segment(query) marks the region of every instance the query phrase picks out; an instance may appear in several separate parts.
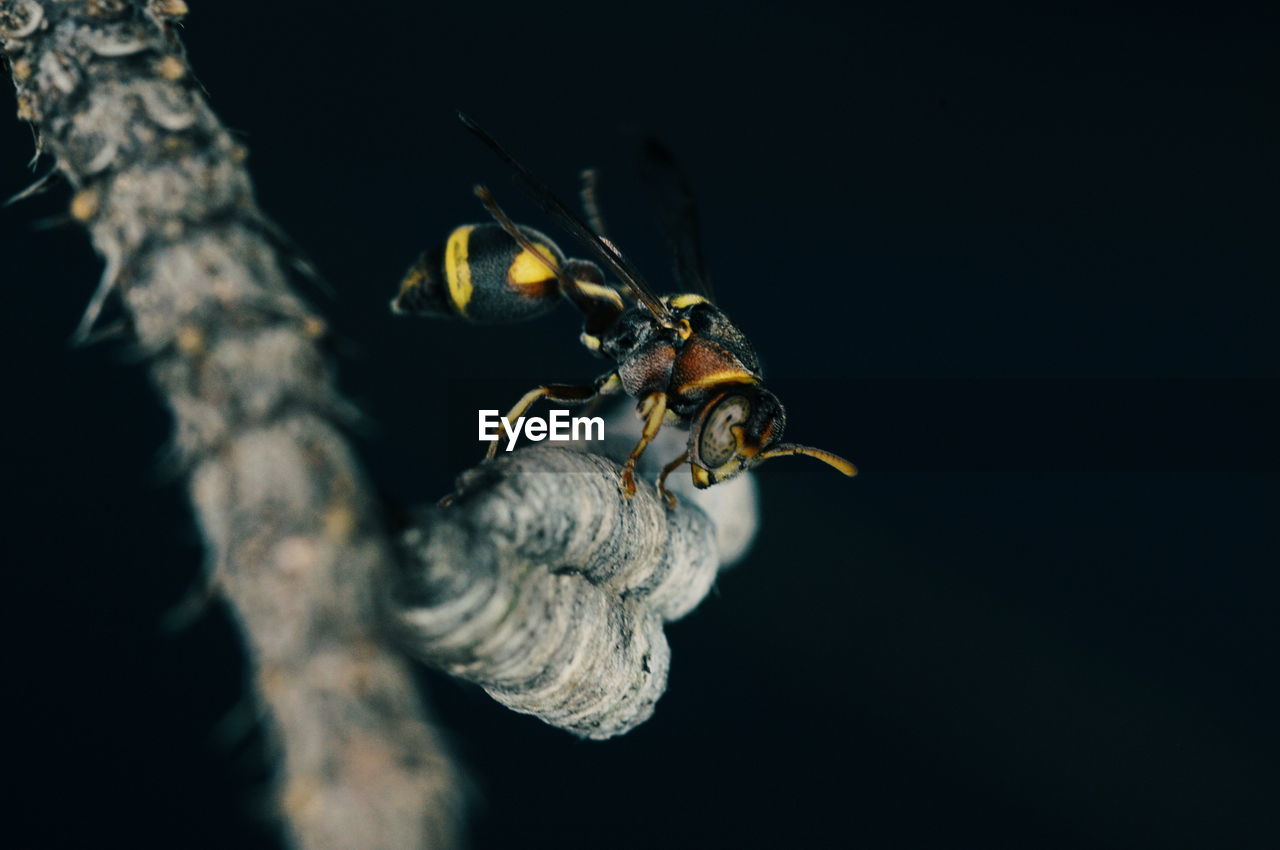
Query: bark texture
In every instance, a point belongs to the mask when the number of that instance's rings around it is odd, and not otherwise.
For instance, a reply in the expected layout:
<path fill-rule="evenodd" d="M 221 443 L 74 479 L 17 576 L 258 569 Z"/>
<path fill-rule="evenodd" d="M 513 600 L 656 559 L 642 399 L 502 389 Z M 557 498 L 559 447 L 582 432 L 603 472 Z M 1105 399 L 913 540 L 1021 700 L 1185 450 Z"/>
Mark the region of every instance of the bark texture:
<path fill-rule="evenodd" d="M 158 389 L 175 414 L 177 448 L 190 470 L 190 490 L 216 582 L 239 619 L 252 657 L 257 685 L 283 756 L 281 802 L 292 841 L 303 848 L 433 848 L 451 846 L 457 805 L 455 773 L 425 718 L 408 665 L 381 628 L 379 587 L 388 580 L 392 554 L 361 473 L 339 428 L 344 409 L 316 343 L 325 326 L 290 290 L 243 165 L 245 153 L 220 124 L 191 78 L 172 23 L 187 10 L 181 0 L 56 2 L 52 0 L 10 0 L 0 5 L 0 35 L 17 90 L 19 116 L 35 124 L 39 145 L 75 189 L 69 213 L 87 228 L 106 265 L 100 293 L 116 290 L 123 299 Z"/>
<path fill-rule="evenodd" d="M 624 499 L 618 487 L 620 467 L 605 458 L 560 448 L 529 448 L 499 458 L 463 475 L 451 505 L 425 511 L 403 541 L 406 553 L 396 607 L 404 641 L 423 658 L 454 674 L 476 682 L 501 703 L 584 737 L 601 739 L 623 734 L 648 718 L 665 688 L 670 657 L 662 623 L 687 614 L 708 593 L 720 564 L 714 526 L 705 513 L 685 499 L 675 511 L 668 511 L 651 486 L 641 485 L 633 499 Z"/>

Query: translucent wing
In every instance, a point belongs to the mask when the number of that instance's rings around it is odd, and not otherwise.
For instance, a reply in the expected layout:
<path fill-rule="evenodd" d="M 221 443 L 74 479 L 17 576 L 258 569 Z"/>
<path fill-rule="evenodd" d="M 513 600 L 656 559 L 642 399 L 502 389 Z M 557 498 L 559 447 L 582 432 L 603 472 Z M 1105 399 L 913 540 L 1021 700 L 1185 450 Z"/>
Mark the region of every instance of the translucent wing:
<path fill-rule="evenodd" d="M 639 159 L 641 176 L 654 195 L 664 233 L 673 253 L 676 278 L 683 291 L 699 293 L 714 301 L 710 281 L 706 271 L 696 206 L 690 182 L 670 151 L 657 138 L 647 137 L 642 141 Z"/>
<path fill-rule="evenodd" d="M 645 281 L 642 275 L 610 241 L 596 233 L 511 155 L 491 136 L 461 111 L 459 117 L 463 124 L 495 152 L 514 172 L 540 206 L 570 233 L 590 248 L 614 273 L 623 285 L 664 325 L 672 327 L 673 321 L 669 309 Z"/>

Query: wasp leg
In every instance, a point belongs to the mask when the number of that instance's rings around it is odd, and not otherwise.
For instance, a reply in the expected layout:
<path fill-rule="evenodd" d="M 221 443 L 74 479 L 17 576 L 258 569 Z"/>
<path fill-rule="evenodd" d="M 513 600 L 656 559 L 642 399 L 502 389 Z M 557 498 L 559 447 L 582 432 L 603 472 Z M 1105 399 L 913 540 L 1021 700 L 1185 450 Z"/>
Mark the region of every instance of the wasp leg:
<path fill-rule="evenodd" d="M 621 386 L 620 379 L 616 373 L 611 373 L 599 379 L 592 386 L 556 385 L 544 385 L 527 392 L 506 415 L 507 422 L 513 422 L 520 417 L 539 399 L 544 397 L 551 401 L 572 404 L 587 403 L 614 392 Z M 499 440 L 495 440 L 490 443 L 485 459 L 492 459 L 496 454 Z"/>
<path fill-rule="evenodd" d="M 662 392 L 654 392 L 647 396 L 640 405 L 640 415 L 645 418 L 645 422 L 640 439 L 629 455 L 620 477 L 620 486 L 625 498 L 629 499 L 635 494 L 636 488 L 634 473 L 636 464 L 649 444 L 661 429 L 667 408 L 667 395 Z"/>
<path fill-rule="evenodd" d="M 669 509 L 673 510 L 677 507 L 678 501 L 675 494 L 666 489 L 665 482 L 671 473 L 681 466 L 689 461 L 688 450 L 664 466 L 657 480 L 657 489 L 659 493 L 665 500 Z"/>

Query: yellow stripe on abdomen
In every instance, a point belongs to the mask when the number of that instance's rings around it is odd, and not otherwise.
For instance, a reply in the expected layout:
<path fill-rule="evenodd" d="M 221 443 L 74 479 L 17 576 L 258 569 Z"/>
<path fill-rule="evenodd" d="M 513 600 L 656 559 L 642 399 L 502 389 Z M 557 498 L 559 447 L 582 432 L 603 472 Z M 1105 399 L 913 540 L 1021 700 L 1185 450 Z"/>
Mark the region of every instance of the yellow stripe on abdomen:
<path fill-rule="evenodd" d="M 555 278 L 556 258 L 545 245 L 535 244 L 535 248 L 542 258 L 540 259 L 527 250 L 521 250 L 508 269 L 508 282 L 517 287 L 541 287 Z"/>
<path fill-rule="evenodd" d="M 456 228 L 448 237 L 445 253 L 445 275 L 450 298 L 454 306 L 462 316 L 467 316 L 467 306 L 471 299 L 474 289 L 468 258 L 468 245 L 471 232 L 475 229 L 473 225 Z"/>

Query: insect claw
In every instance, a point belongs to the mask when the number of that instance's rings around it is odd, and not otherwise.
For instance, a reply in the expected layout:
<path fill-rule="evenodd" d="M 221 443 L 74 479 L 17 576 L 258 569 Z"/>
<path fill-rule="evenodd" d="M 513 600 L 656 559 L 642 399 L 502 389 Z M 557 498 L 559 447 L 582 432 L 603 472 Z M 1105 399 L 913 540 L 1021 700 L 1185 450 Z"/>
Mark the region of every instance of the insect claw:
<path fill-rule="evenodd" d="M 678 499 L 675 493 L 667 489 L 663 486 L 659 485 L 658 489 L 660 494 L 664 499 L 669 510 L 675 510 L 678 505 Z"/>
<path fill-rule="evenodd" d="M 623 495 L 624 499 L 629 500 L 634 497 L 637 488 L 634 475 L 634 466 L 629 462 L 623 469 L 619 479 L 619 488 Z"/>

